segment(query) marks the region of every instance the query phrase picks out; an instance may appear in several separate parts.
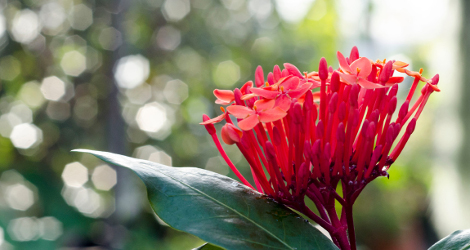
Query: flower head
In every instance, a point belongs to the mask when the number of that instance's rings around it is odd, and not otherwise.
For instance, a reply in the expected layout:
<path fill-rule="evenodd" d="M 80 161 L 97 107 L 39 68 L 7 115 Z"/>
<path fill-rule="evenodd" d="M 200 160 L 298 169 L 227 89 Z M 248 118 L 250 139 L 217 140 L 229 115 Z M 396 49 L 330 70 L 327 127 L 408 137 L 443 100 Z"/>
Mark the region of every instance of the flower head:
<path fill-rule="evenodd" d="M 259 65 L 255 74 L 255 88 L 252 82 L 246 83 L 241 90 L 215 90 L 216 103 L 228 105 L 223 114 L 213 119 L 205 119 L 204 125 L 216 123 L 224 120 L 228 123 L 222 128 L 222 139 L 228 144 L 236 144 L 250 165 L 257 190 L 285 202 L 303 197 L 314 186 L 318 188 L 337 184 L 341 180 L 351 186 L 351 190 L 360 190 L 369 182 L 379 176 L 388 175 L 386 171 L 399 155 L 416 127 L 416 123 L 431 93 L 437 90 L 438 74 L 429 80 L 422 76 L 422 70 L 415 72 L 406 68 L 409 64 L 399 61 L 373 60 L 360 56 L 355 46 L 348 59 L 338 52 L 339 69 L 333 70 L 322 57 L 318 72 L 302 73 L 293 65 L 286 63 L 282 70 L 276 65 L 272 72 L 268 73 L 266 83 L 262 69 Z M 398 84 L 405 79 L 401 76 L 394 76 L 395 70 L 415 79 L 405 101 L 399 108 L 397 119 L 392 118 L 398 106 L 397 101 Z M 425 83 L 417 100 L 412 104 L 412 98 L 420 81 Z M 237 120 L 232 121 L 229 114 Z"/>

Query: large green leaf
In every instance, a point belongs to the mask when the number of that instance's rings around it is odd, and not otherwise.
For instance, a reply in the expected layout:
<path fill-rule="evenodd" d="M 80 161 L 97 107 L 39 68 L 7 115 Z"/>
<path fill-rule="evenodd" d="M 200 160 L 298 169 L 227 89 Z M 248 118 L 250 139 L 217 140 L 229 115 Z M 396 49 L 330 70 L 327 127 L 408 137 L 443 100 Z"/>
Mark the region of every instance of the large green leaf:
<path fill-rule="evenodd" d="M 143 181 L 147 187 L 148 197 L 153 208 L 160 218 L 174 228 L 193 234 L 204 240 L 227 249 L 318 249 L 325 250 L 338 248 L 316 228 L 289 209 L 230 178 L 198 168 L 188 167 L 170 167 L 152 162 L 110 153 L 87 150 L 73 150 L 80 152 L 90 153 L 107 162 L 133 170 Z"/>
<path fill-rule="evenodd" d="M 209 243 L 206 243 L 201 246 L 193 249 L 191 250 L 223 250 L 225 249 L 221 248 L 218 246 L 213 245 Z"/>
<path fill-rule="evenodd" d="M 444 238 L 429 248 L 429 250 L 470 250 L 470 229 L 466 229 L 468 230 L 459 230 Z"/>

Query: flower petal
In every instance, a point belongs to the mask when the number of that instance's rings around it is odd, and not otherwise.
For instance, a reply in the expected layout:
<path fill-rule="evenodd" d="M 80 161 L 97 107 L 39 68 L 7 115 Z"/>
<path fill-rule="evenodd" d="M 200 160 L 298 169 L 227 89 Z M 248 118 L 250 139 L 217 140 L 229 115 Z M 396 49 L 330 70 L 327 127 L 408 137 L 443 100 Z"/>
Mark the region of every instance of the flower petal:
<path fill-rule="evenodd" d="M 297 88 L 300 82 L 299 78 L 297 77 L 292 77 L 288 78 L 283 82 L 279 85 L 282 86 L 283 86 L 285 91 L 295 89 Z"/>
<path fill-rule="evenodd" d="M 255 75 L 255 85 L 258 87 L 260 87 L 264 85 L 264 75 L 262 67 L 260 65 L 256 68 Z"/>
<path fill-rule="evenodd" d="M 217 123 L 225 119 L 226 113 L 224 113 L 216 117 L 205 121 L 201 123 L 200 124 L 200 125 L 204 125 Z"/>
<path fill-rule="evenodd" d="M 269 99 L 275 99 L 279 93 L 277 92 L 279 91 L 271 91 L 260 88 L 253 88 L 252 87 L 251 92 L 259 96 Z"/>
<path fill-rule="evenodd" d="M 273 99 L 264 99 L 260 100 L 257 100 L 254 104 L 257 108 L 257 110 L 265 110 L 272 109 L 275 103 L 275 100 Z"/>
<path fill-rule="evenodd" d="M 235 116 L 237 118 L 244 118 L 251 114 L 253 114 L 256 112 L 251 109 L 247 107 L 239 105 L 232 105 L 227 107 L 227 111 L 231 114 Z"/>
<path fill-rule="evenodd" d="M 290 98 L 285 95 L 281 95 L 276 99 L 275 106 L 276 107 L 282 108 L 281 109 L 286 111 L 290 109 L 291 102 Z"/>
<path fill-rule="evenodd" d="M 340 76 L 343 80 L 344 81 L 351 85 L 356 83 L 358 79 L 356 75 L 345 74 L 343 73 L 339 73 Z"/>
<path fill-rule="evenodd" d="M 281 119 L 287 115 L 287 112 L 278 107 L 277 107 L 273 109 L 260 112 L 259 113 L 259 120 L 262 122 L 272 122 Z"/>
<path fill-rule="evenodd" d="M 361 69 L 360 70 L 358 77 L 367 78 L 371 72 L 372 68 L 372 67 L 371 63 L 369 59 L 365 57 L 363 57 L 354 61 L 350 66 L 351 69 L 353 74 L 357 72 L 357 68 Z"/>
<path fill-rule="evenodd" d="M 253 129 L 259 122 L 258 115 L 254 114 L 253 114 L 243 120 L 238 122 L 238 124 L 239 128 L 245 131 L 247 131 Z"/>
<path fill-rule="evenodd" d="M 251 88 L 253 86 L 253 82 L 251 81 L 249 81 L 245 83 L 240 90 L 242 94 L 246 94 L 247 93 L 247 89 Z"/>
<path fill-rule="evenodd" d="M 387 88 L 390 86 L 386 86 L 374 83 L 364 79 L 360 78 L 359 78 L 357 82 L 360 86 L 366 89 L 370 89 L 383 88 Z"/>
<path fill-rule="evenodd" d="M 228 123 L 224 125 L 221 130 L 221 135 L 222 139 L 226 144 L 231 145 L 236 143 L 239 142 L 243 134 L 243 132 L 236 128 L 233 124 Z"/>
<path fill-rule="evenodd" d="M 394 70 L 398 68 L 403 68 L 408 66 L 410 64 L 400 61 L 395 61 L 393 64 L 393 68 Z"/>
<path fill-rule="evenodd" d="M 311 89 L 311 83 L 307 83 L 300 86 L 300 87 L 294 90 L 289 91 L 288 95 L 292 98 L 298 98 L 304 95 L 307 91 Z"/>
<path fill-rule="evenodd" d="M 285 69 L 289 72 L 288 73 L 294 76 L 296 76 L 300 78 L 304 78 L 304 77 L 298 68 L 292 64 L 288 63 L 284 63 L 284 65 Z"/>
<path fill-rule="evenodd" d="M 223 90 L 215 89 L 213 92 L 217 99 L 223 102 L 229 103 L 235 100 L 234 94 L 233 91 L 229 90 Z"/>
<path fill-rule="evenodd" d="M 352 72 L 350 67 L 342 53 L 338 51 L 337 54 L 337 56 L 339 63 L 340 68 L 345 72 L 349 72 L 350 73 Z"/>
<path fill-rule="evenodd" d="M 392 84 L 399 83 L 403 82 L 404 78 L 405 77 L 390 77 L 388 81 L 387 80 L 387 84 L 392 83 Z"/>

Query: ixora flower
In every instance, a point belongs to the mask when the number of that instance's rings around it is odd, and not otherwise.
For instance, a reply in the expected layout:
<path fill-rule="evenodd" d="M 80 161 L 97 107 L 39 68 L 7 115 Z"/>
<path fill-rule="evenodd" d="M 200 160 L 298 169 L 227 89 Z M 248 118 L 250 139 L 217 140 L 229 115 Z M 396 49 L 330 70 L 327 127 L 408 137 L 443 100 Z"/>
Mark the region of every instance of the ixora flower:
<path fill-rule="evenodd" d="M 286 63 L 282 70 L 276 65 L 272 72 L 268 73 L 266 83 L 262 68 L 258 67 L 255 74 L 255 84 L 248 82 L 240 89 L 230 90 L 213 90 L 218 104 L 225 105 L 220 116 L 211 119 L 205 114 L 202 123 L 212 137 L 221 155 L 242 183 L 307 216 L 328 231 L 335 244 L 342 249 L 356 249 L 352 212 L 352 206 L 365 186 L 379 176 L 388 176 L 387 171 L 400 154 L 415 129 L 416 124 L 432 92 L 438 91 L 439 74 L 429 79 L 422 77 L 422 68 L 418 73 L 407 69 L 408 64 L 400 61 L 372 60 L 360 56 L 355 46 L 347 59 L 338 51 L 339 68 L 328 67 L 326 60 L 321 58 L 318 72 L 300 72 L 294 65 Z M 221 131 L 221 137 L 226 144 L 236 145 L 249 164 L 253 175 L 254 188 L 240 173 L 225 153 L 218 138 L 214 123 L 226 122 Z M 400 83 L 405 79 L 401 76 L 394 76 L 395 71 L 414 78 L 405 101 L 399 108 L 396 97 Z M 304 203 L 306 196 L 317 206 L 318 214 L 311 211 Z M 412 104 L 412 99 L 420 82 L 424 83 L 417 99 Z M 339 203 L 343 210 L 339 217 L 334 206 Z M 343 191 L 341 196 L 337 190 L 339 185 Z"/>

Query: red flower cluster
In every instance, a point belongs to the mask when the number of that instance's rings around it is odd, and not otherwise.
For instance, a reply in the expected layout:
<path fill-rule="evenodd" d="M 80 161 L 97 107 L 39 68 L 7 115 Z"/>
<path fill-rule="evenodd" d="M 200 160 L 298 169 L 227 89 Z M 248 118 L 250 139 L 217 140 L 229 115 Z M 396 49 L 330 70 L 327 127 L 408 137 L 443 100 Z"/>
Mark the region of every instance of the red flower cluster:
<path fill-rule="evenodd" d="M 321 58 L 319 72 L 301 73 L 293 64 L 285 63 L 282 72 L 276 64 L 272 73 L 268 73 L 266 84 L 262 68 L 258 66 L 255 76 L 255 88 L 250 80 L 241 89 L 229 90 L 214 90 L 214 94 L 217 98 L 216 103 L 228 106 L 226 111 L 222 108 L 223 114 L 213 119 L 204 116 L 204 122 L 210 134 L 215 136 L 215 130 L 212 124 L 225 120 L 221 135 L 224 142 L 237 145 L 248 161 L 253 171 L 257 190 L 276 197 L 289 195 L 289 188 L 298 194 L 302 189 L 306 190 L 309 179 L 316 179 L 327 184 L 335 177 L 343 177 L 350 181 L 361 181 L 383 173 L 398 156 L 414 130 L 416 123 L 431 93 L 439 90 L 436 85 L 439 79 L 437 74 L 430 81 L 421 76 L 422 70 L 415 72 L 404 69 L 409 65 L 399 61 L 381 61 L 373 62 L 365 57 L 360 57 L 355 46 L 349 58 L 345 58 L 339 51 L 337 54 L 340 66 L 339 70 L 328 69 L 326 60 Z M 398 84 L 405 78 L 393 76 L 394 71 L 399 71 L 415 78 L 406 100 L 402 105 L 395 122 L 390 122 L 397 106 Z M 410 102 L 420 80 L 427 83 L 423 88 L 420 96 L 410 109 Z M 389 155 L 390 150 L 399 133 L 409 120 L 405 133 Z M 238 176 L 238 172 L 226 156 L 222 148 L 218 147 L 224 157 Z M 237 117 L 239 130 L 233 123 L 228 114 Z M 247 185 L 250 185 L 240 174 L 239 178 Z M 264 175 L 263 165 L 271 177 Z M 311 92 L 319 87 L 321 91 Z"/>
<path fill-rule="evenodd" d="M 293 64 L 285 63 L 282 70 L 276 65 L 272 72 L 268 73 L 266 83 L 262 69 L 259 65 L 255 74 L 255 83 L 248 81 L 241 89 L 229 90 L 214 90 L 217 104 L 228 105 L 226 109 L 222 108 L 223 114 L 212 119 L 204 115 L 202 125 L 206 126 L 221 154 L 240 180 L 246 185 L 252 187 L 230 161 L 220 144 L 213 124 L 225 120 L 226 124 L 222 127 L 221 136 L 225 143 L 236 145 L 249 163 L 257 190 L 264 193 L 285 204 L 303 212 L 310 213 L 295 204 L 302 203 L 305 195 L 312 199 L 319 208 L 321 219 L 314 216 L 316 221 L 329 231 L 334 231 L 332 227 L 338 227 L 331 215 L 322 214 L 322 210 L 329 202 L 331 196 L 346 207 L 351 206 L 365 185 L 377 177 L 387 175 L 387 170 L 400 154 L 415 128 L 418 119 L 431 93 L 437 91 L 438 75 L 429 80 L 422 76 L 422 70 L 415 72 L 405 69 L 409 64 L 398 61 L 372 61 L 365 57 L 360 57 L 355 46 L 347 59 L 338 51 L 339 69 L 328 67 L 325 59 L 321 58 L 318 72 L 302 73 Z M 415 78 L 406 99 L 399 109 L 397 118 L 392 117 L 397 107 L 397 98 L 398 84 L 405 79 L 400 76 L 393 76 L 396 71 Z M 411 106 L 412 98 L 420 81 L 425 83 L 420 96 Z M 340 180 L 343 186 L 343 197 L 339 196 L 335 191 Z M 232 122 L 229 114 L 237 119 L 237 123 Z"/>

